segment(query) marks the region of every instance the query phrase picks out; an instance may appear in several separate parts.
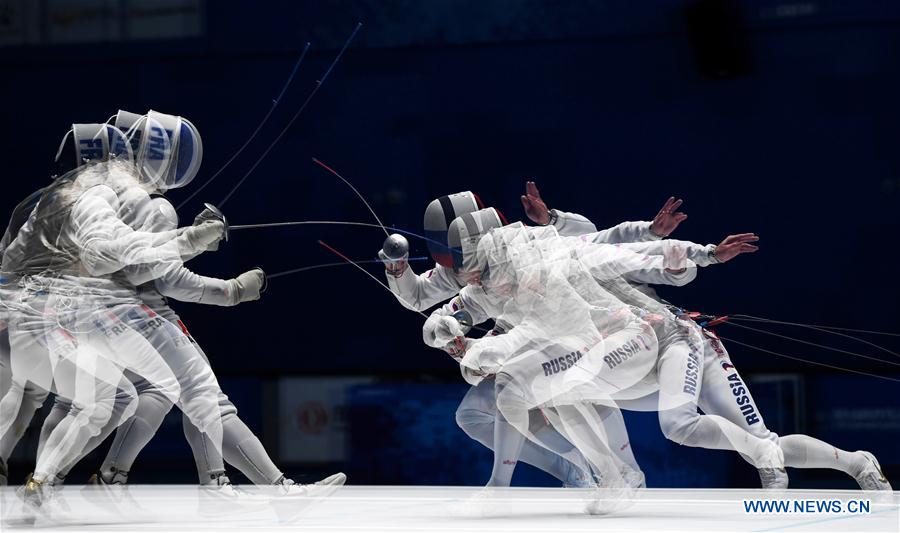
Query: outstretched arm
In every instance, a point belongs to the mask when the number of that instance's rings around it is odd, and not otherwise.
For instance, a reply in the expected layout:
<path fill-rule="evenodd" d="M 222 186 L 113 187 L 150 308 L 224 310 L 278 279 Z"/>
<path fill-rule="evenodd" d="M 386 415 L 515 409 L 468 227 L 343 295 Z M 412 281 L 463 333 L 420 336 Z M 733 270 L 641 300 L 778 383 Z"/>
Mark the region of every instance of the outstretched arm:
<path fill-rule="evenodd" d="M 667 238 L 687 216 L 685 213 L 677 211 L 683 200 L 670 197 L 656 215 L 652 221 L 623 222 L 608 229 L 597 232 L 593 237 L 594 242 L 611 244 L 648 242 L 657 241 Z"/>
<path fill-rule="evenodd" d="M 405 308 L 416 311 L 423 311 L 456 295 L 464 285 L 457 279 L 452 270 L 436 264 L 433 268 L 422 274 L 416 274 L 408 265 L 399 276 L 394 275 L 390 269 L 386 269 L 387 284 L 398 300 Z"/>
<path fill-rule="evenodd" d="M 107 186 L 96 186 L 83 193 L 73 207 L 69 222 L 71 239 L 78 245 L 82 262 L 90 275 L 101 276 L 110 274 L 132 265 L 146 265 L 154 278 L 181 265 L 182 256 L 204 250 L 212 242 L 220 238 L 224 228 L 221 224 L 212 222 L 185 230 L 180 235 L 173 231 L 161 233 L 135 231 L 119 219 L 113 206 L 116 202 L 116 193 Z"/>
<path fill-rule="evenodd" d="M 662 256 L 664 269 L 655 264 L 651 267 L 632 270 L 623 273 L 623 278 L 631 282 L 651 284 L 662 284 L 682 286 L 696 278 L 696 266 L 704 267 L 730 260 L 743 253 L 752 253 L 758 250 L 757 246 L 751 243 L 757 241 L 758 237 L 751 233 L 727 236 L 720 244 L 700 245 L 689 241 L 669 240 L 644 243 L 630 243 L 619 245 L 619 247 L 648 256 Z"/>
<path fill-rule="evenodd" d="M 155 280 L 155 285 L 161 294 L 179 301 L 221 306 L 232 306 L 246 302 L 260 299 L 260 292 L 265 282 L 265 273 L 260 269 L 254 269 L 246 272 L 233 279 L 226 280 L 199 275 L 182 266 L 167 273 Z"/>
<path fill-rule="evenodd" d="M 743 253 L 753 253 L 758 250 L 758 246 L 754 245 L 760 238 L 753 233 L 743 233 L 728 236 L 718 244 L 701 245 L 688 241 L 670 239 L 665 241 L 661 241 L 641 243 L 627 243 L 618 246 L 643 254 L 658 256 L 664 256 L 671 251 L 674 247 L 683 251 L 686 258 L 702 268 L 714 264 L 726 262 Z"/>
<path fill-rule="evenodd" d="M 154 276 L 154 266 L 141 264 L 126 267 L 123 271 L 130 282 L 137 286 L 152 280 L 160 293 L 165 296 L 180 301 L 222 306 L 233 306 L 243 302 L 259 299 L 261 290 L 265 281 L 265 275 L 261 269 L 254 269 L 228 280 L 199 275 L 180 264 L 158 276 Z M 168 200 L 162 197 L 150 198 L 137 198 L 133 205 L 127 206 L 131 212 L 139 213 L 132 224 L 134 230 L 158 233 L 163 233 L 177 229 L 178 217 L 174 208 Z M 203 224 L 207 209 L 195 219 L 194 226 Z"/>
<path fill-rule="evenodd" d="M 534 181 L 527 181 L 525 194 L 520 197 L 524 209 L 527 217 L 536 224 L 544 226 L 553 225 L 561 236 L 575 236 L 597 232 L 596 226 L 584 216 L 574 213 L 570 213 L 548 208 Z"/>
<path fill-rule="evenodd" d="M 610 228 L 598 231 L 593 223 L 582 215 L 564 212 L 548 208 L 534 181 L 527 181 L 525 194 L 520 197 L 527 218 L 538 225 L 553 225 L 561 236 L 577 236 L 594 233 L 594 241 L 612 244 L 630 242 L 642 242 L 662 239 L 672 233 L 682 221 L 687 218 L 687 214 L 677 211 L 683 201 L 671 196 L 659 211 L 652 221 L 623 222 Z"/>

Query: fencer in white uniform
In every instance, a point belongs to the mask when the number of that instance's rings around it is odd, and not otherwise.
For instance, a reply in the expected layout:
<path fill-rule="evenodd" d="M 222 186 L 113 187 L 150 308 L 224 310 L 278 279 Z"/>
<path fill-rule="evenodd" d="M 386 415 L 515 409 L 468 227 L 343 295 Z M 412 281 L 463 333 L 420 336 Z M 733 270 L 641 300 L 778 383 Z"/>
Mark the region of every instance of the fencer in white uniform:
<path fill-rule="evenodd" d="M 208 362 L 207 356 L 189 333 L 180 318 L 169 306 L 168 299 L 214 305 L 231 306 L 240 302 L 257 299 L 264 280 L 258 268 L 227 281 L 196 275 L 183 266 L 178 272 L 139 287 L 139 297 L 154 312 L 171 323 L 180 326 L 199 354 Z M 235 467 L 256 485 L 279 485 L 294 494 L 304 487 L 293 483 L 274 463 L 259 440 L 237 414 L 237 409 L 224 393 L 220 391 L 219 402 L 224 432 L 222 453 L 226 462 Z M 125 432 L 126 426 L 120 429 L 99 474 L 106 482 L 124 481 L 123 471 L 127 471 L 145 440 L 150 438 L 161 421 L 159 414 L 146 416 L 151 420 L 142 431 Z M 183 416 L 185 434 L 194 454 L 201 484 L 228 482 L 219 469 L 223 458 L 188 418 Z M 177 226 L 177 216 L 174 209 L 165 197 L 159 195 L 153 199 L 151 209 L 139 209 L 135 211 L 151 213 L 149 217 L 136 217 L 134 223 L 149 231 L 164 231 Z M 347 478 L 340 472 L 317 483 L 337 486 Z M 135 119 L 134 115 L 119 111 L 116 125 L 128 126 Z M 207 220 L 216 220 L 221 215 L 207 209 L 195 221 L 195 225 Z M 139 404 L 138 415 L 143 410 Z"/>
<path fill-rule="evenodd" d="M 142 291 L 136 291 L 133 285 L 148 286 L 161 285 L 184 298 L 222 305 L 230 305 L 257 298 L 262 281 L 262 272 L 249 272 L 233 280 L 221 280 L 197 276 L 180 265 L 168 270 L 160 277 L 146 281 L 146 265 L 127 266 L 116 279 L 119 284 L 137 293 L 142 305 L 131 310 L 124 320 L 128 327 L 140 332 L 173 370 L 185 374 L 208 374 L 207 384 L 215 383 L 216 404 L 224 396 L 214 378 L 209 365 L 177 323 L 166 320 L 147 304 Z M 190 122 L 178 117 L 152 112 L 146 117 L 120 113 L 121 120 L 117 120 L 116 127 L 127 127 L 138 168 L 151 151 L 149 144 L 154 140 L 153 128 L 162 127 L 172 146 L 171 152 L 180 156 L 171 166 L 176 172 L 166 172 L 151 193 L 187 185 L 197 173 L 202 155 L 202 145 L 199 134 Z M 114 443 L 96 482 L 110 482 L 127 477 L 128 468 L 136 454 L 151 437 L 172 405 L 172 399 L 151 382 L 137 375 L 128 373 L 138 393 L 137 411 L 125 422 Z M 177 224 L 168 225 L 162 231 L 159 220 L 173 220 L 175 211 L 166 201 L 164 206 L 144 190 L 132 188 L 122 191 L 117 216 L 136 231 L 162 234 L 176 229 Z M 51 434 L 70 407 L 66 398 L 58 397 L 42 428 L 41 443 Z M 118 425 L 109 424 L 92 439 L 81 455 L 85 455 L 108 436 Z M 210 469 L 216 473 L 213 481 L 225 471 L 216 447 L 210 443 L 207 447 L 210 456 L 219 458 L 218 464 Z M 60 482 L 74 463 L 59 472 L 56 482 Z M 199 390 L 188 388 L 182 392 L 189 395 L 201 394 Z M 130 446 L 123 445 L 122 436 L 127 436 Z M 126 116 L 132 123 L 123 123 Z M 209 412 L 215 412 L 210 403 Z"/>
<path fill-rule="evenodd" d="M 691 354 L 675 363 L 671 355 L 661 355 L 659 375 L 661 379 L 679 379 L 687 396 L 680 402 L 669 401 L 670 409 L 659 411 L 661 429 L 669 440 L 688 445 L 703 440 L 702 422 L 697 407 L 705 414 L 720 417 L 759 439 L 774 441 L 780 448 L 784 459 L 784 466 L 796 468 L 824 468 L 837 470 L 852 476 L 863 490 L 892 490 L 878 462 L 870 452 L 862 451 L 850 452 L 804 434 L 778 435 L 768 429 L 747 384 L 740 375 L 723 344 L 714 332 L 688 320 L 678 320 L 679 326 L 693 330 L 690 343 L 681 345 L 681 350 L 690 350 Z M 708 256 L 700 254 L 692 258 L 699 266 L 730 260 L 737 249 L 746 245 L 737 240 L 708 248 Z M 679 318 L 688 318 L 689 314 L 661 299 L 648 284 L 633 285 L 641 294 L 630 292 L 631 296 L 647 297 L 666 306 Z M 778 482 L 773 476 L 786 483 L 786 472 L 761 469 L 759 473 L 764 488 Z M 668 365 L 669 371 L 662 370 Z"/>
<path fill-rule="evenodd" d="M 603 286 L 630 305 L 652 310 L 660 317 L 669 317 L 652 321 L 660 343 L 660 357 L 657 370 L 661 391 L 658 405 L 661 427 L 668 438 L 685 445 L 737 450 L 759 467 L 763 485 L 769 487 L 786 486 L 787 480 L 782 468 L 771 457 L 773 449 L 766 452 L 766 440 L 773 440 L 787 450 L 790 460 L 788 466 L 837 468 L 854 476 L 864 489 L 890 490 L 873 456 L 865 452 L 846 452 L 804 435 L 787 436 L 784 445 L 766 429 L 745 386 L 730 363 L 723 363 L 724 350 L 715 338 L 707 333 L 699 334 L 696 325 L 689 321 L 677 320 L 663 308 L 646 299 L 643 293 L 631 290 L 628 284 L 608 282 Z M 729 260 L 739 253 L 755 250 L 751 235 L 731 236 L 718 246 L 699 247 L 685 242 L 649 243 L 638 245 L 623 245 L 622 249 L 633 248 L 649 254 L 661 254 L 665 246 L 675 245 L 695 264 L 703 266 L 716 262 Z M 711 366 L 719 367 L 728 374 L 723 378 L 720 371 L 706 378 L 701 374 Z M 461 307 L 464 303 L 458 302 L 443 310 L 444 315 Z M 707 355 L 703 362 L 701 352 L 705 348 L 716 355 Z M 697 413 L 698 401 L 703 408 L 704 416 Z M 631 272 L 632 281 L 648 282 L 648 279 L 634 279 Z M 656 298 L 652 290 L 644 286 L 644 292 L 649 292 Z"/>
<path fill-rule="evenodd" d="M 42 274 L 41 262 L 46 267 L 53 262 L 52 255 L 45 250 L 28 250 L 21 240 L 35 232 L 35 207 L 45 191 L 62 188 L 76 178 L 76 172 L 72 171 L 64 174 L 48 187 L 38 191 L 17 206 L 3 240 L 4 248 L 2 303 L 12 327 L 18 326 L 23 331 L 10 362 L 10 351 L 3 350 L 4 359 L 11 363 L 10 370 L 14 374 L 9 381 L 4 380 L 0 428 L 2 435 L 4 461 L 28 425 L 34 412 L 43 403 L 57 370 L 70 372 L 71 361 L 63 359 L 59 368 L 55 368 L 58 357 L 51 352 L 50 340 L 71 349 L 70 337 L 64 329 L 42 316 L 46 303 L 51 296 L 48 290 L 33 290 L 36 286 L 40 289 L 40 282 L 23 274 L 28 267 L 32 273 Z M 130 158 L 119 131 L 97 125 L 76 125 L 70 133 L 73 143 L 62 145 L 73 148 L 65 163 L 70 168 L 82 166 L 86 161 L 107 161 L 111 152 L 121 158 Z M 97 415 L 102 415 L 103 410 L 96 410 Z M 61 384 L 67 382 L 60 377 Z"/>
<path fill-rule="evenodd" d="M 847 451 L 805 434 L 778 435 L 769 430 L 745 380 L 740 375 L 724 345 L 713 331 L 702 327 L 703 337 L 702 349 L 703 353 L 702 376 L 698 405 L 703 412 L 721 416 L 761 439 L 770 439 L 776 442 L 782 450 L 785 467 L 810 469 L 815 468 L 838 470 L 852 476 L 863 490 L 892 491 L 891 486 L 874 455 L 866 451 Z M 693 418 L 692 414 L 681 411 L 683 415 Z"/>
<path fill-rule="evenodd" d="M 661 346 L 658 372 L 662 390 L 676 390 L 680 386 L 683 394 L 660 399 L 659 416 L 661 429 L 668 439 L 683 445 L 709 447 L 711 442 L 727 447 L 728 429 L 736 427 L 757 438 L 774 442 L 782 450 L 784 466 L 798 468 L 827 468 L 841 471 L 853 477 L 863 490 L 892 490 L 875 457 L 867 451 L 848 452 L 804 434 L 793 434 L 780 437 L 768 429 L 746 383 L 741 377 L 721 342 L 714 333 L 687 319 L 688 315 L 660 299 L 648 284 L 632 285 L 638 292 L 620 286 L 609 290 L 631 305 L 644 306 L 646 297 L 667 306 L 678 319 L 675 323 L 680 334 L 670 329 L 667 339 L 668 350 L 663 350 L 664 339 L 658 330 Z M 735 252 L 755 251 L 755 246 L 743 241 L 748 235 L 738 235 L 715 246 L 708 246 L 706 255 L 701 249 L 687 255 L 700 267 L 733 259 Z M 783 469 L 761 468 L 759 474 L 763 487 L 787 486 L 787 474 Z M 697 408 L 718 421 L 719 431 L 708 425 L 698 412 Z M 647 253 L 656 253 L 651 246 L 641 245 Z M 666 380 L 674 380 L 666 386 L 662 383 Z"/>
<path fill-rule="evenodd" d="M 668 400 L 671 408 L 659 411 L 661 429 L 669 440 L 687 445 L 712 439 L 703 437 L 703 420 L 697 410 L 697 406 L 705 414 L 723 418 L 735 426 L 760 439 L 774 441 L 782 450 L 785 466 L 796 468 L 826 468 L 840 471 L 852 476 L 863 490 L 892 490 L 873 454 L 865 451 L 850 452 L 804 434 L 793 434 L 780 437 L 768 429 L 746 383 L 741 377 L 722 343 L 713 332 L 688 321 L 679 321 L 683 328 L 700 328 L 700 334 L 694 331 L 690 337 L 695 345 L 680 343 L 682 350 L 691 350 L 691 356 L 678 358 L 679 363 L 674 363 L 672 355 L 661 350 L 660 379 L 683 379 L 683 391 L 689 391 L 688 396 L 676 401 Z M 718 245 L 707 245 L 705 249 L 692 247 L 687 242 L 680 245 L 687 257 L 700 267 L 731 260 L 736 254 L 756 251 L 752 235 L 744 234 L 726 239 Z M 679 317 L 688 317 L 681 310 L 662 300 L 648 283 L 628 283 L 641 293 L 627 292 L 640 300 L 645 295 L 655 301 L 666 305 Z M 785 477 L 785 472 L 763 468 L 759 472 L 763 487 L 777 485 L 777 478 Z M 663 253 L 662 242 L 639 244 L 637 249 L 650 255 Z M 671 210 L 678 206 L 665 206 L 664 210 Z"/>
<path fill-rule="evenodd" d="M 133 317 L 151 327 L 144 328 L 147 338 L 167 361 L 190 361 L 209 368 L 209 360 L 174 311 L 169 307 L 167 298 L 210 305 L 229 306 L 258 299 L 264 283 L 264 273 L 256 268 L 229 281 L 197 275 L 182 265 L 160 277 L 136 287 L 138 296 L 144 304 L 142 312 Z M 219 413 L 222 419 L 223 433 L 221 452 L 187 416 L 183 416 L 185 433 L 193 451 L 201 485 L 228 489 L 230 482 L 225 474 L 223 458 L 236 467 L 257 485 L 277 485 L 285 495 L 306 495 L 311 487 L 293 483 L 271 460 L 259 440 L 237 415 L 237 408 L 219 388 L 217 394 Z M 136 413 L 120 427 L 99 472 L 94 478 L 99 484 L 125 484 L 132 465 L 138 454 L 154 435 L 171 405 L 152 384 L 138 378 L 135 382 L 139 400 Z M 165 232 L 177 227 L 178 220 L 174 208 L 161 193 L 187 184 L 196 175 L 195 171 L 166 180 L 152 197 L 136 195 L 123 202 L 122 219 L 137 231 Z M 181 140 L 188 138 L 191 146 L 202 147 L 199 134 L 190 122 L 180 118 L 151 111 L 146 117 L 163 125 L 167 131 L 181 131 Z M 120 111 L 116 119 L 116 126 L 131 129 L 144 123 L 144 131 L 150 123 L 131 113 Z M 195 225 L 211 220 L 221 220 L 221 214 L 208 208 L 195 219 Z M 320 481 L 315 485 L 340 486 L 347 477 L 339 473 Z M 192 151 L 195 162 L 177 165 L 182 168 L 198 169 L 200 149 Z M 147 139 L 145 131 L 136 138 Z M 140 143 L 134 149 L 141 154 Z M 55 408 L 47 419 L 54 418 Z"/>
<path fill-rule="evenodd" d="M 648 276 L 655 271 L 663 272 L 665 264 L 616 246 L 588 244 L 579 238 L 570 238 L 572 249 L 555 246 L 551 239 L 560 240 L 553 228 L 527 228 L 518 223 L 502 227 L 492 208 L 458 218 L 451 227 L 448 244 L 454 249 L 455 267 L 472 284 L 479 275 L 484 286 L 468 285 L 447 305 L 433 314 L 422 329 L 426 344 L 440 348 L 460 336 L 445 334 L 446 327 L 456 328 L 457 321 L 449 316 L 460 311 L 468 312 L 476 324 L 491 316 L 509 326 L 504 334 L 468 341 L 461 362 L 469 382 L 495 375 L 499 409 L 512 425 L 532 441 L 529 412 L 540 407 L 558 430 L 564 434 L 590 462 L 594 473 L 600 475 L 604 487 L 632 486 L 625 475 L 629 468 L 625 464 L 611 462 L 601 422 L 590 406 L 596 395 L 583 396 L 584 392 L 609 394 L 614 390 L 632 388 L 649 373 L 656 358 L 657 342 L 652 327 L 602 288 L 594 277 L 616 277 L 642 269 Z M 473 269 L 473 255 L 468 253 L 479 241 L 479 235 L 493 228 L 486 238 L 497 236 L 495 248 L 484 265 Z M 561 372 L 574 367 L 574 359 L 581 359 L 586 377 L 581 385 L 582 396 L 564 402 L 574 391 L 561 389 L 575 374 Z M 602 251 L 609 255 L 587 273 L 580 248 Z M 603 369 L 603 355 L 607 351 L 626 350 L 613 371 Z M 570 411 L 577 406 L 587 406 L 582 412 Z M 584 369 L 588 361 L 593 361 L 593 369 Z M 522 401 L 509 401 L 521 396 Z"/>
<path fill-rule="evenodd" d="M 53 186 L 58 186 L 60 181 L 72 181 L 75 176 L 74 170 L 91 161 L 107 161 L 109 157 L 132 158 L 120 131 L 95 125 L 76 125 L 65 137 L 56 156 L 57 171 L 54 175 L 54 183 L 35 191 L 15 207 L 3 237 L 0 241 L 0 260 L 7 248 L 28 222 L 44 192 Z M 2 428 L 8 422 L 12 427 L 0 440 L 0 484 L 6 484 L 6 461 L 28 427 L 35 412 L 42 405 L 48 394 L 47 389 L 37 385 L 43 381 L 35 377 L 35 381 L 27 380 L 22 391 L 21 405 L 16 412 L 8 403 L 2 415 Z M 0 384 L 0 397 L 13 398 L 21 384 L 12 380 L 9 374 L 10 356 L 8 333 L 4 321 L 0 318 L 0 373 L 4 374 Z M 5 304 L 0 306 L 1 317 L 21 293 L 13 279 L 0 279 L 0 299 L 6 298 Z M 13 396 L 6 396 L 12 390 Z M 26 228 L 26 234 L 32 230 Z M 15 419 L 10 418 L 14 413 Z"/>
<path fill-rule="evenodd" d="M 34 414 L 45 401 L 48 392 L 29 381 L 23 385 L 21 406 L 11 422 L 11 430 L 0 438 L 0 486 L 6 485 L 8 474 L 7 462 L 16 445 L 29 425 Z M 0 277 L 0 399 L 13 387 L 11 372 L 7 306 L 1 301 L 9 288 L 5 280 Z M 6 229 L 0 241 L 0 261 L 5 250 L 27 220 L 41 196 L 43 189 L 39 189 L 21 202 L 14 208 Z"/>
<path fill-rule="evenodd" d="M 457 423 L 468 435 L 495 452 L 494 466 L 487 486 L 508 486 L 517 460 L 521 459 L 552 474 L 568 486 L 586 486 L 592 483 L 583 459 L 574 452 L 568 455 L 572 462 L 529 441 L 524 443 L 520 457 L 511 452 L 518 437 L 497 412 L 493 381 L 487 379 L 469 390 L 456 412 Z M 447 229 L 456 216 L 472 212 L 481 206 L 480 199 L 470 191 L 442 197 L 431 202 L 425 212 L 424 227 L 429 249 L 438 264 L 422 275 L 416 275 L 408 266 L 404 252 L 393 258 L 388 256 L 389 250 L 384 249 L 378 253 L 385 263 L 388 283 L 402 305 L 408 308 L 422 311 L 457 294 L 465 283 L 453 269 L 452 258 L 446 245 Z M 526 210 L 538 223 L 554 227 L 563 235 L 593 234 L 612 243 L 656 240 L 671 232 L 682 219 L 679 214 L 667 218 L 657 215 L 653 222 L 626 222 L 598 233 L 592 223 L 580 215 L 547 209 L 534 183 L 528 182 L 522 200 Z M 598 406 L 598 410 L 610 435 L 615 435 L 617 452 L 633 471 L 640 472 L 631 450 L 621 413 L 618 409 Z M 572 451 L 572 446 L 539 416 L 534 416 L 534 431 L 551 449 Z M 673 198 L 668 201 L 661 212 L 675 203 Z M 642 484 L 640 476 L 636 476 L 635 484 Z M 503 437 L 511 434 L 516 436 L 511 439 Z"/>
<path fill-rule="evenodd" d="M 128 322 L 133 310 L 140 307 L 140 301 L 119 286 L 111 276 L 125 268 L 140 265 L 149 280 L 182 263 L 183 257 L 196 255 L 222 236 L 223 224 L 210 223 L 178 233 L 154 234 L 134 232 L 117 217 L 120 195 L 131 189 L 145 187 L 130 161 L 116 160 L 89 165 L 78 170 L 73 180 L 57 180 L 52 189 L 45 192 L 31 218 L 4 254 L 3 272 L 15 275 L 23 294 L 22 318 L 36 318 L 35 307 L 41 310 L 37 331 L 21 329 L 24 337 L 61 328 L 71 339 L 76 365 L 90 387 L 76 386 L 76 391 L 93 389 L 93 397 L 79 399 L 61 390 L 62 385 L 73 383 L 73 379 L 60 379 L 58 367 L 53 369 L 53 378 L 58 396 L 73 400 L 72 409 L 48 437 L 39 453 L 38 468 L 25 490 L 40 497 L 41 486 L 83 450 L 86 440 L 96 436 L 110 418 L 107 413 L 116 402 L 114 394 L 97 395 L 101 390 L 91 379 L 115 390 L 131 387 L 121 375 L 122 368 L 128 368 L 157 385 L 217 441 L 221 440 L 221 426 L 217 412 L 206 404 L 210 398 L 204 392 L 218 388 L 210 371 L 176 376 L 144 338 Z M 16 319 L 11 328 L 12 359 L 16 359 Z M 183 385 L 191 385 L 198 394 L 192 397 L 180 396 Z M 105 367 L 112 367 L 109 378 L 104 376 Z M 49 347 L 53 357 L 59 347 Z"/>
<path fill-rule="evenodd" d="M 434 313 L 423 329 L 427 344 L 439 347 L 443 347 L 447 344 L 441 340 L 431 336 L 438 332 L 438 337 L 443 326 L 443 316 L 447 313 L 451 314 L 461 311 L 469 312 L 475 310 L 473 322 L 480 322 L 488 316 L 477 311 L 477 307 L 470 307 L 466 302 L 464 293 L 472 292 L 472 287 L 465 287 L 459 296 L 453 299 L 450 303 Z M 499 226 L 500 222 L 493 209 L 478 212 L 478 216 L 469 214 L 459 218 L 454 224 L 460 220 L 465 220 L 473 241 L 478 226 L 482 229 Z M 649 269 L 644 269 L 645 281 L 682 283 L 692 279 L 676 276 L 670 280 L 673 275 L 660 269 L 661 274 L 655 274 Z M 505 298 L 498 298 L 494 305 L 498 307 L 498 311 L 490 316 L 497 319 L 507 326 L 516 326 L 516 321 L 508 314 L 502 317 L 499 311 Z M 557 234 L 550 228 L 523 228 L 520 224 L 503 227 L 512 231 L 524 231 L 533 230 L 540 233 Z M 457 259 L 456 269 L 463 276 L 467 276 L 467 270 L 461 262 Z M 453 242 L 454 232 L 451 230 L 450 241 L 451 248 L 459 249 L 458 243 Z M 484 219 L 489 215 L 494 218 L 487 223 Z M 513 349 L 502 357 L 513 356 Z M 505 338 L 506 334 L 498 337 L 489 337 L 493 339 Z M 454 253 L 454 257 L 458 259 L 459 254 Z M 520 334 L 520 329 L 513 336 Z M 482 291 L 483 296 L 489 296 Z M 496 276 L 492 275 L 492 279 L 496 279 Z M 461 303 L 466 307 L 460 307 Z"/>

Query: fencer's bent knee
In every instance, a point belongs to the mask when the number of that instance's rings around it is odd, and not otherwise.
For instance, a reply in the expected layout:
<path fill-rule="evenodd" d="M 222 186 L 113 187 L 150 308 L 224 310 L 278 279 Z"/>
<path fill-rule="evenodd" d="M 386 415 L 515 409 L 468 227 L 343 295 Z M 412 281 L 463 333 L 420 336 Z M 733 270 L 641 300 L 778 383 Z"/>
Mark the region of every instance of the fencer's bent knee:
<path fill-rule="evenodd" d="M 500 414 L 511 424 L 517 427 L 527 427 L 529 422 L 529 413 L 530 407 L 525 398 L 516 391 L 508 387 L 500 389 L 497 396 L 497 407 Z"/>
<path fill-rule="evenodd" d="M 62 410 L 65 412 L 69 412 L 73 406 L 71 401 L 62 397 L 58 395 L 55 396 L 52 408 L 54 410 Z"/>
<path fill-rule="evenodd" d="M 138 394 L 139 398 L 145 401 L 150 400 L 156 403 L 167 411 L 171 409 L 174 405 L 173 401 L 165 394 L 157 389 L 154 388 L 143 391 L 139 391 Z"/>
<path fill-rule="evenodd" d="M 477 409 L 459 407 L 455 414 L 455 419 L 458 426 L 466 433 L 471 436 L 476 432 L 475 429 L 480 426 L 490 425 L 494 423 L 494 414 Z"/>
<path fill-rule="evenodd" d="M 88 428 L 92 437 L 99 434 L 104 426 L 113 416 L 115 402 L 114 398 L 105 398 L 89 404 L 85 404 L 80 402 L 73 402 L 68 416 L 74 416 L 76 424 Z"/>
<path fill-rule="evenodd" d="M 48 395 L 47 391 L 29 384 L 25 386 L 23 393 L 24 392 L 21 409 L 30 409 L 34 412 L 42 406 Z"/>
<path fill-rule="evenodd" d="M 689 442 L 691 436 L 695 431 L 700 419 L 700 415 L 694 410 L 692 411 L 684 409 L 674 409 L 672 410 L 660 411 L 658 415 L 661 430 L 667 439 L 679 444 L 685 444 Z"/>
<path fill-rule="evenodd" d="M 154 401 L 162 408 L 166 409 L 167 411 L 173 407 L 176 401 L 170 394 L 154 384 L 141 377 L 137 377 L 131 381 L 135 389 L 137 396 L 144 401 Z"/>
<path fill-rule="evenodd" d="M 112 407 L 110 418 L 114 417 L 121 423 L 135 415 L 139 402 L 138 394 L 135 388 L 128 383 L 129 386 L 123 386 L 117 389 L 115 400 Z"/>
<path fill-rule="evenodd" d="M 763 440 L 767 440 L 771 441 L 780 446 L 780 440 L 778 434 L 770 430 L 763 424 L 759 424 L 750 427 L 749 431 L 752 435 L 758 438 Z"/>
<path fill-rule="evenodd" d="M 235 405 L 230 400 L 227 395 L 220 391 L 218 395 L 218 399 L 220 416 L 224 419 L 223 420 L 237 415 L 237 409 Z"/>

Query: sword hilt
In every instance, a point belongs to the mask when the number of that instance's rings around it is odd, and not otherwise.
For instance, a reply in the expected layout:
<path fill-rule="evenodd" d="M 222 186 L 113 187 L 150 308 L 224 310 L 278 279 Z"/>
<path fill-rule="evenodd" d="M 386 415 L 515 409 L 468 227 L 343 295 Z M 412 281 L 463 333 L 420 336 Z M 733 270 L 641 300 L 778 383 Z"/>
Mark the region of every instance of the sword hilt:
<path fill-rule="evenodd" d="M 224 240 L 227 242 L 229 239 L 230 230 L 228 222 L 223 212 L 218 208 L 212 204 L 208 203 L 204 203 L 204 207 L 208 210 L 217 218 L 224 224 Z"/>

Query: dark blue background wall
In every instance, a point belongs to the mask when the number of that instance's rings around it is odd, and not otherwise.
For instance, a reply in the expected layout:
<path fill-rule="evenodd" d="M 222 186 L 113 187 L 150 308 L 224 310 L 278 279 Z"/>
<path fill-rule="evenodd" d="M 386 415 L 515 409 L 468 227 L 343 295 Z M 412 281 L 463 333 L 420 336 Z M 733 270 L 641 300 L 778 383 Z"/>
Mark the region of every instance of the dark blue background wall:
<path fill-rule="evenodd" d="M 335 2 L 200 2 L 200 35 L 183 39 L 10 46 L 0 48 L 0 145 L 5 146 L 1 213 L 48 179 L 52 154 L 70 122 L 100 122 L 120 108 L 139 111 L 151 108 L 191 118 L 203 135 L 206 158 L 198 184 L 233 154 L 269 108 L 306 40 L 314 46 L 273 120 L 242 157 L 180 213 L 188 223 L 204 201 L 218 202 L 259 156 L 307 96 L 358 19 L 365 27 L 307 110 L 224 209 L 234 224 L 309 219 L 372 221 L 369 214 L 349 190 L 310 161 L 320 157 L 356 184 L 387 224 L 418 231 L 424 205 L 437 195 L 470 189 L 514 219 L 524 216 L 517 200 L 526 178 L 536 179 L 551 206 L 584 214 L 601 226 L 651 217 L 669 195 L 683 196 L 689 217 L 676 236 L 699 242 L 717 242 L 728 233 L 753 231 L 761 235 L 761 252 L 703 272 L 692 286 L 663 293 L 679 304 L 716 313 L 745 313 L 818 324 L 898 332 L 897 239 L 900 231 L 900 6 L 896 2 L 820 0 L 796 3 L 769 1 L 736 3 L 745 64 L 723 80 L 700 69 L 684 17 L 689 2 L 384 2 L 363 0 Z M 222 375 L 256 379 L 243 410 L 262 427 L 278 402 L 258 391 L 289 375 L 376 375 L 381 382 L 458 382 L 454 363 L 420 343 L 421 318 L 401 308 L 383 289 L 351 267 L 334 267 L 274 279 L 262 300 L 233 309 L 176 306 Z M 271 273 L 335 260 L 315 243 L 321 238 L 355 258 L 373 258 L 383 239 L 378 229 L 308 226 L 238 233 L 216 254 L 200 257 L 193 266 L 198 272 L 228 277 L 259 264 Z M 900 419 L 896 384 L 866 377 L 843 380 L 844 373 L 733 346 L 732 357 L 744 373 L 788 372 L 842 391 L 822 403 L 805 387 L 803 420 L 821 419 L 823 409 L 882 404 Z M 897 373 L 894 366 L 724 326 L 722 335 L 797 357 L 876 374 Z M 804 330 L 778 329 L 782 332 L 897 362 L 896 356 Z M 883 453 L 897 446 L 876 431 L 845 443 Z M 377 476 L 351 461 L 357 481 L 414 482 L 383 469 Z M 675 452 L 649 429 L 643 439 L 663 459 Z M 464 447 L 478 448 L 454 428 L 450 401 L 445 422 Z M 488 458 L 483 453 L 478 471 L 458 480 L 480 483 Z M 186 447 L 169 464 L 191 466 Z M 277 442 L 277 424 L 266 426 L 266 442 Z M 177 425 L 160 439 L 179 440 Z M 897 352 L 896 338 L 870 338 L 889 344 Z M 177 205 L 189 190 L 170 194 Z M 427 400 L 429 387 L 414 389 Z M 426 249 L 414 241 L 415 256 Z"/>

